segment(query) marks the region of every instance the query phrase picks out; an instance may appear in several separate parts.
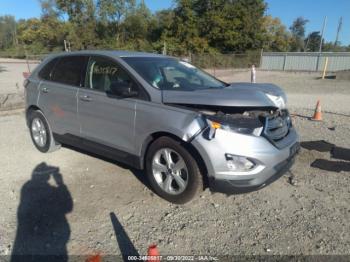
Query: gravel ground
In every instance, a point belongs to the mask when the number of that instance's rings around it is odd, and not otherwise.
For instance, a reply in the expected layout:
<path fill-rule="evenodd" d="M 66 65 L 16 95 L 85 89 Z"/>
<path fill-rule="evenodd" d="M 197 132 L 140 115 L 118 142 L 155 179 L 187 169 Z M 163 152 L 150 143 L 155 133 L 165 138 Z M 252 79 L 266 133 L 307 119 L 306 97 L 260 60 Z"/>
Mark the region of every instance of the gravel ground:
<path fill-rule="evenodd" d="M 0 255 L 10 255 L 14 250 L 19 251 L 18 241 L 30 230 L 42 230 L 42 239 L 25 239 L 27 245 L 39 253 L 62 252 L 71 255 L 93 254 L 114 255 L 126 254 L 134 249 L 143 256 L 151 243 L 157 243 L 161 254 L 204 255 L 283 255 L 350 254 L 350 184 L 350 107 L 345 103 L 327 104 L 337 97 L 349 100 L 350 92 L 349 83 L 332 80 L 316 80 L 314 74 L 293 74 L 258 72 L 258 80 L 279 84 L 285 88 L 289 96 L 294 118 L 294 123 L 304 144 L 291 171 L 272 184 L 258 191 L 230 196 L 214 194 L 207 190 L 189 204 L 182 206 L 170 204 L 152 193 L 143 178 L 143 173 L 109 161 L 66 148 L 50 154 L 41 154 L 33 147 L 21 110 L 0 115 L 0 196 L 1 213 L 0 218 Z M 312 115 L 316 100 L 320 92 L 331 113 L 323 113 L 324 122 L 312 122 L 306 118 Z M 35 178 L 36 171 L 43 167 L 42 163 L 58 168 L 63 179 L 63 185 L 57 175 L 51 176 L 47 183 L 39 183 Z M 236 72 L 232 80 L 242 81 L 249 76 L 249 72 Z M 301 102 L 313 99 L 309 106 Z M 328 81 L 335 81 L 333 86 L 327 85 Z M 39 204 L 33 200 L 42 199 Z"/>
<path fill-rule="evenodd" d="M 69 240 L 60 243 L 67 246 L 68 255 L 92 254 L 97 253 L 115 255 L 126 252 L 134 247 L 141 254 L 145 254 L 148 245 L 153 242 L 157 243 L 161 254 L 206 254 L 214 255 L 233 254 L 237 255 L 272 254 L 286 255 L 309 254 L 349 254 L 350 242 L 350 209 L 349 202 L 350 162 L 331 158 L 329 151 L 324 152 L 302 149 L 292 170 L 274 183 L 258 191 L 245 194 L 229 196 L 204 191 L 201 196 L 185 206 L 177 206 L 166 202 L 153 194 L 142 181 L 142 172 L 136 172 L 125 167 L 66 148 L 50 154 L 40 154 L 32 144 L 22 114 L 2 116 L 0 122 L 1 129 L 0 162 L 2 169 L 0 177 L 0 188 L 2 212 L 0 219 L 0 254 L 11 254 L 16 236 L 16 229 L 20 228 L 16 216 L 27 202 L 28 213 L 39 213 L 43 210 L 64 210 L 61 196 L 57 201 L 44 201 L 38 206 L 29 200 L 46 196 L 39 190 L 29 191 L 24 189 L 24 185 L 29 183 L 34 169 L 42 162 L 59 168 L 73 204 L 73 208 L 56 215 L 66 218 L 67 225 L 60 227 L 54 226 L 44 238 L 46 242 L 41 244 L 45 247 L 62 234 L 70 232 Z M 301 117 L 294 117 L 294 123 L 300 133 L 302 141 L 311 141 L 324 140 L 342 148 L 350 148 L 349 134 L 350 126 L 348 117 L 336 115 L 325 114 L 326 121 L 321 123 L 313 122 Z M 316 160 L 329 161 L 326 166 L 310 167 Z M 114 222 L 116 233 L 109 215 L 112 211 L 118 219 Z M 299 111 L 299 115 L 307 115 L 309 111 Z M 54 179 L 50 178 L 49 185 L 55 185 Z M 350 157 L 349 149 L 345 156 Z"/>
<path fill-rule="evenodd" d="M 26 60 L 0 58 L 0 95 L 5 94 L 9 94 L 21 92 L 23 88 L 22 84 L 24 80 L 23 76 L 23 72 L 28 72 L 28 66 L 25 61 Z M 33 70 L 38 64 L 32 61 L 29 65 L 30 70 Z"/>
<path fill-rule="evenodd" d="M 28 72 L 28 66 L 24 60 L 16 59 L 10 59 L 0 58 L 0 111 L 7 110 L 15 109 L 24 107 L 24 97 L 23 80 L 24 82 L 23 72 Z M 37 62 L 29 62 L 29 69 L 32 70 L 37 66 Z"/>

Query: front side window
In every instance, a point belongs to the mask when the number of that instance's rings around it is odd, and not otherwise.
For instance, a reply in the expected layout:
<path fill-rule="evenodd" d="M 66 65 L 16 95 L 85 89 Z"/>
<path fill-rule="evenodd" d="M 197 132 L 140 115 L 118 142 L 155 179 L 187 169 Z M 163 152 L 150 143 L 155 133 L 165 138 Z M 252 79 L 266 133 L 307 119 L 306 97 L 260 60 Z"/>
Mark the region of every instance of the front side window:
<path fill-rule="evenodd" d="M 191 91 L 200 89 L 217 88 L 222 88 L 228 85 L 222 82 L 189 63 L 172 58 L 162 57 L 124 57 L 123 59 L 139 74 L 149 83 L 155 88 L 165 90 L 186 90 Z"/>
<path fill-rule="evenodd" d="M 87 71 L 85 79 L 85 87 L 91 89 L 101 91 L 111 95 L 126 97 L 137 96 L 138 94 L 138 89 L 136 84 L 126 72 L 117 63 L 110 59 L 102 57 L 91 57 L 88 63 Z"/>
<path fill-rule="evenodd" d="M 83 56 L 67 56 L 60 58 L 60 59 L 56 65 L 52 74 L 52 81 L 64 84 L 75 86 L 79 86 L 81 81 L 81 77 L 86 64 L 87 57 Z"/>

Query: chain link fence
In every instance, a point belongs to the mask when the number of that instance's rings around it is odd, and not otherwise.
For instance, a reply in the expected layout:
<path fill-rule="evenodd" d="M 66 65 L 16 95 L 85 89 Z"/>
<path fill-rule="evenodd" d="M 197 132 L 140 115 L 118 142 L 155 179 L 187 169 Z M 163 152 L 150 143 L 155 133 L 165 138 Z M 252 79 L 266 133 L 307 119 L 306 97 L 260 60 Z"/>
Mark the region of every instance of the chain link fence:
<path fill-rule="evenodd" d="M 252 51 L 247 53 L 235 54 L 192 54 L 188 57 L 181 57 L 179 58 L 187 60 L 196 66 L 203 69 L 209 73 L 217 77 L 222 75 L 235 73 L 233 72 L 241 70 L 246 70 L 254 64 L 258 67 L 260 65 L 261 55 L 260 51 Z M 21 49 L 16 51 L 4 52 L 0 52 L 1 61 L 7 63 L 3 60 L 9 57 L 8 63 L 12 63 L 13 60 L 16 63 L 26 63 L 27 65 L 28 72 L 31 72 L 33 67 L 41 62 L 48 54 L 45 53 L 41 54 L 29 54 Z"/>
<path fill-rule="evenodd" d="M 261 56 L 261 52 L 248 52 L 250 53 L 238 54 L 201 54 L 191 55 L 190 59 L 191 63 L 203 69 L 209 73 L 217 77 L 219 76 L 223 76 L 228 74 L 232 74 L 236 71 L 245 70 L 249 69 L 254 64 L 257 68 L 260 64 Z"/>
<path fill-rule="evenodd" d="M 260 63 L 261 54 L 257 52 L 251 52 L 253 53 L 237 54 L 199 54 L 191 55 L 191 62 L 195 65 L 202 68 L 209 69 L 227 69 L 232 68 L 237 69 L 250 68 L 254 63 L 257 67 Z"/>

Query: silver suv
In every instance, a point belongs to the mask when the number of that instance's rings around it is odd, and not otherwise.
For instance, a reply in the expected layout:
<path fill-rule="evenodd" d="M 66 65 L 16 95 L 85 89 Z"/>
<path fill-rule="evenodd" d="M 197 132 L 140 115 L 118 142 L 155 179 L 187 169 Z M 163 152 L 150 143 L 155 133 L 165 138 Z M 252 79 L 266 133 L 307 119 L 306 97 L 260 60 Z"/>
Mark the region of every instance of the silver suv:
<path fill-rule="evenodd" d="M 81 51 L 50 56 L 44 60 L 24 83 L 26 92 L 26 117 L 32 140 L 37 149 L 43 152 L 53 151 L 63 145 L 70 145 L 120 161 L 139 169 L 145 169 L 150 185 L 157 194 L 167 200 L 176 203 L 186 203 L 207 186 L 214 192 L 235 193 L 243 188 L 256 189 L 268 184 L 277 178 L 290 167 L 299 148 L 298 137 L 286 107 L 286 96 L 280 88 L 272 84 L 224 83 L 190 64 L 172 57 L 145 53 L 113 51 Z"/>

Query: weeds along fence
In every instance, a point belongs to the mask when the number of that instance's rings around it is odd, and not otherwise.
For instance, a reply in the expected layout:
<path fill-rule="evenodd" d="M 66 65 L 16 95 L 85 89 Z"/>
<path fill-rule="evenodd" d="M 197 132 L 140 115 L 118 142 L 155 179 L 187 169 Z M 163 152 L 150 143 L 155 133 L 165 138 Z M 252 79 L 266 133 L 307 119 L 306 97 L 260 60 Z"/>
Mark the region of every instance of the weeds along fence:
<path fill-rule="evenodd" d="M 199 67 L 204 68 L 216 68 L 220 69 L 227 68 L 246 68 L 252 64 L 259 65 L 260 61 L 261 53 L 259 52 L 251 51 L 253 52 L 234 54 L 236 53 L 224 54 L 218 54 L 220 53 L 212 54 L 191 54 L 190 57 L 187 57 L 192 63 Z M 57 52 L 34 54 L 27 52 L 23 49 L 17 50 L 0 51 L 0 58 L 12 58 L 21 59 L 42 60 L 46 55 L 57 53 Z M 168 54 L 170 55 L 178 56 L 174 54 Z"/>
<path fill-rule="evenodd" d="M 245 70 L 249 68 L 253 65 L 260 66 L 261 52 L 249 52 L 251 53 L 239 54 L 197 54 L 191 55 L 190 60 L 194 65 L 203 69 L 212 75 L 216 76 L 229 73 L 233 73 L 238 70 Z"/>
<path fill-rule="evenodd" d="M 20 50 L 9 50 L 5 51 L 0 51 L 0 58 L 10 58 L 25 59 L 26 56 L 24 51 Z"/>
<path fill-rule="evenodd" d="M 260 64 L 260 59 L 261 55 L 260 52 L 251 52 L 253 53 L 237 54 L 197 54 L 191 55 L 191 62 L 195 65 L 202 68 L 209 69 L 228 69 L 230 68 L 239 69 L 251 67 L 252 63 L 257 66 Z"/>
<path fill-rule="evenodd" d="M 232 69 L 230 70 L 238 69 L 243 69 L 251 67 L 252 64 L 259 66 L 261 57 L 261 52 L 248 52 L 250 53 L 238 54 L 191 54 L 190 57 L 186 57 L 186 59 L 196 66 L 205 69 L 210 72 L 214 74 L 218 70 Z M 29 63 L 31 64 L 36 63 L 40 63 L 48 54 L 30 54 L 22 52 L 18 52 L 19 51 L 5 52 L 0 52 L 0 58 L 12 58 L 21 59 L 23 63 Z M 183 59 L 185 57 L 180 57 Z M 19 62 L 19 60 L 16 61 Z"/>

